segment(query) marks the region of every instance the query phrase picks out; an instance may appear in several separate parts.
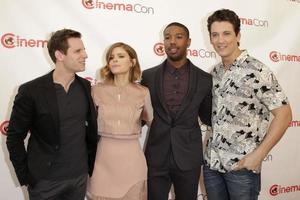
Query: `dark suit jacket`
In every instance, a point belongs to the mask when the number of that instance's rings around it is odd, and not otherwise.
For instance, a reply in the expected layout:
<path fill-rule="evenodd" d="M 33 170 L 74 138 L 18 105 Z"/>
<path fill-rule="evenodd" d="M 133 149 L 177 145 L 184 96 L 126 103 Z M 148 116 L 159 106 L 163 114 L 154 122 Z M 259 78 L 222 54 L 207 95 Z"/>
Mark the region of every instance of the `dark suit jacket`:
<path fill-rule="evenodd" d="M 56 92 L 52 77 L 53 71 L 45 75 L 22 85 L 19 88 L 18 94 L 16 95 L 8 129 L 7 136 L 7 147 L 10 155 L 10 159 L 15 169 L 16 174 L 21 185 L 34 185 L 37 181 L 41 179 L 50 172 L 52 163 L 58 154 L 60 146 L 59 134 L 60 136 L 59 123 L 58 106 L 56 96 Z M 89 103 L 89 112 L 86 121 L 86 139 L 88 151 L 89 169 L 90 176 L 93 170 L 97 144 L 97 130 L 96 111 L 91 96 L 91 90 L 90 83 L 86 80 L 76 75 L 75 79 L 78 79 L 84 90 Z M 30 137 L 28 141 L 27 149 L 25 149 L 24 140 L 29 132 L 30 130 Z"/>
<path fill-rule="evenodd" d="M 202 142 L 202 137 L 201 130 L 199 126 L 198 117 L 199 116 L 202 122 L 208 125 L 211 125 L 211 104 L 212 94 L 211 96 L 212 79 L 211 75 L 207 73 L 195 66 L 189 61 L 190 70 L 189 75 L 188 91 L 182 102 L 181 108 L 173 120 L 170 115 L 164 100 L 163 89 L 163 76 L 165 62 L 155 67 L 148 69 L 143 72 L 141 83 L 149 88 L 154 112 L 154 118 L 151 126 L 145 151 L 148 167 L 161 167 L 167 164 L 171 148 L 175 160 L 179 168 L 183 170 L 189 170 L 199 166 L 203 163 Z"/>

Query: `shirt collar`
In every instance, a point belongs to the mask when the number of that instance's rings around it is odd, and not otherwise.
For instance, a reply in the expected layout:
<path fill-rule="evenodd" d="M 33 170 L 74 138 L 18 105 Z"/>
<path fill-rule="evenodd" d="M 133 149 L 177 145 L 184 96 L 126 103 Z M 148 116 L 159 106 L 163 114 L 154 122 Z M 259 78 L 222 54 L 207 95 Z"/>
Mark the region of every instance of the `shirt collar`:
<path fill-rule="evenodd" d="M 165 68 L 167 72 L 168 72 L 173 75 L 175 72 L 176 72 L 181 75 L 187 72 L 188 68 L 188 65 L 189 61 L 187 61 L 184 65 L 179 68 L 176 68 L 173 66 L 168 62 L 166 62 Z"/>
<path fill-rule="evenodd" d="M 248 52 L 246 51 L 248 50 L 242 50 L 242 53 L 237 57 L 232 65 L 238 65 L 244 62 L 249 56 Z"/>
<path fill-rule="evenodd" d="M 236 58 L 232 64 L 230 64 L 229 69 L 230 70 L 236 69 L 235 68 L 240 66 L 249 56 L 248 52 L 246 51 L 248 50 L 242 50 L 241 54 Z M 225 70 L 222 62 L 220 63 L 219 64 L 217 68 L 219 68 L 217 69 L 224 71 L 225 73 Z"/>

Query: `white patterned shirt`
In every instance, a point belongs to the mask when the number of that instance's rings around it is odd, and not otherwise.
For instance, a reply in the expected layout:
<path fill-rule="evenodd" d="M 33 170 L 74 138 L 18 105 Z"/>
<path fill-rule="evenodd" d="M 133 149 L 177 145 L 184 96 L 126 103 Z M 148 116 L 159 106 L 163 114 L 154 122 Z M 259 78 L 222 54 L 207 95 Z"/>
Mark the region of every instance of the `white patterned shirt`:
<path fill-rule="evenodd" d="M 213 86 L 212 93 L 213 97 L 212 108 L 212 133 L 209 138 L 204 157 L 206 163 L 211 169 L 223 172 L 231 171 L 239 160 L 249 153 L 256 149 L 263 139 L 267 131 L 270 118 L 270 111 L 281 106 L 288 104 L 288 100 L 282 89 L 270 69 L 258 60 L 248 55 L 245 49 L 238 58 L 230 65 L 229 69 L 225 71 L 222 62 L 215 66 L 211 73 L 213 77 Z"/>

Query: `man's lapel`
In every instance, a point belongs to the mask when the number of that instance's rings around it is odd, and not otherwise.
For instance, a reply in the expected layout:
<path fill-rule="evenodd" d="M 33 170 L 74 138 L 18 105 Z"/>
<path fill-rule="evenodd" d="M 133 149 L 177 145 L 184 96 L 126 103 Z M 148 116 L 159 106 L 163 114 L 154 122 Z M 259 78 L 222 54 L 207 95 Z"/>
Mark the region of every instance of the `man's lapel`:
<path fill-rule="evenodd" d="M 165 116 L 163 117 L 169 121 L 171 121 L 170 113 L 169 113 L 165 100 L 163 90 L 163 85 L 164 67 L 164 63 L 162 64 L 161 64 L 155 75 L 155 86 L 156 96 L 157 96 L 161 106 L 163 112 L 159 112 L 160 108 L 159 110 L 156 110 L 160 113 L 158 114 Z"/>
<path fill-rule="evenodd" d="M 196 85 L 197 79 L 197 74 L 195 70 L 195 66 L 190 62 L 189 63 L 189 74 L 188 89 L 187 93 L 183 99 L 182 102 L 181 106 L 179 110 L 176 115 L 176 119 L 182 115 L 182 114 L 189 105 L 191 102 L 193 97 L 194 97 L 197 84 Z"/>
<path fill-rule="evenodd" d="M 57 133 L 59 133 L 59 115 L 57 98 L 53 80 L 53 71 L 48 74 L 47 74 L 43 83 L 43 87 L 44 89 L 42 92 L 44 93 L 45 103 L 46 101 L 47 105 L 44 105 L 48 107 L 50 113 L 51 113 L 53 120 L 55 123 L 56 134 Z"/>

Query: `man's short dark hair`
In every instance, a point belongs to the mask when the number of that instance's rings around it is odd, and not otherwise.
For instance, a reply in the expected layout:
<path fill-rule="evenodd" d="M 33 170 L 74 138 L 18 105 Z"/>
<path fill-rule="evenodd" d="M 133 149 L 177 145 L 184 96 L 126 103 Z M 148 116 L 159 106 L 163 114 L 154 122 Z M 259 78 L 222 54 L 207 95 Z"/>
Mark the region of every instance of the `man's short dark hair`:
<path fill-rule="evenodd" d="M 207 27 L 210 34 L 211 34 L 211 27 L 212 23 L 217 22 L 215 21 L 219 22 L 226 21 L 232 24 L 236 35 L 240 32 L 240 21 L 239 17 L 234 11 L 227 9 L 221 9 L 216 11 L 212 14 L 212 15 L 208 17 L 207 22 Z"/>
<path fill-rule="evenodd" d="M 69 29 L 61 29 L 63 30 L 59 30 L 53 33 L 52 33 L 47 45 L 48 51 L 51 58 L 54 63 L 56 63 L 55 51 L 58 50 L 62 52 L 64 54 L 66 54 L 69 47 L 68 43 L 68 39 L 71 38 L 81 38 L 81 34 L 80 32 Z"/>
<path fill-rule="evenodd" d="M 165 27 L 165 28 L 163 32 L 165 32 L 165 31 L 168 27 L 175 26 L 183 28 L 186 33 L 188 38 L 189 38 L 189 32 L 188 28 L 184 25 L 178 22 L 173 22 L 169 24 Z"/>

